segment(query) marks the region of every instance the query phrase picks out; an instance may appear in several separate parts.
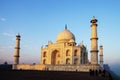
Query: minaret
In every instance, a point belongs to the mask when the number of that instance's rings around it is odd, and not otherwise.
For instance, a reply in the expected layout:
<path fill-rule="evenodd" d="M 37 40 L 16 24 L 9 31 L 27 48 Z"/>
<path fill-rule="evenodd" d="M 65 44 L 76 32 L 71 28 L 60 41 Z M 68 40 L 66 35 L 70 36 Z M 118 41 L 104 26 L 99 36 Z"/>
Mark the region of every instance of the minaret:
<path fill-rule="evenodd" d="M 91 64 L 98 64 L 98 44 L 97 39 L 98 41 L 97 32 L 97 26 L 96 22 L 97 24 L 97 20 L 94 16 L 91 21 L 92 24 L 91 25 L 92 30 L 91 35 L 91 40 L 90 38 L 91 42 L 91 52 L 90 50 L 91 54 Z"/>
<path fill-rule="evenodd" d="M 20 47 L 20 35 L 18 33 L 16 36 L 16 43 L 14 55 L 14 64 L 19 64 L 19 59 L 20 55 L 19 57 Z"/>
<path fill-rule="evenodd" d="M 99 54 L 100 60 L 100 65 L 103 66 L 103 47 L 104 46 L 100 45 L 100 51 L 99 49 L 100 52 L 100 56 Z"/>

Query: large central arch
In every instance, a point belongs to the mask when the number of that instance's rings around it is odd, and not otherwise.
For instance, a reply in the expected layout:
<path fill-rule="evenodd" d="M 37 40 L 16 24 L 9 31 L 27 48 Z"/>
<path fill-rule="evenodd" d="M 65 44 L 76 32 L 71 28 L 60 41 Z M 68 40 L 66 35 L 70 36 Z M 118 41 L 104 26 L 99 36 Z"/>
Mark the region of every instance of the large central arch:
<path fill-rule="evenodd" d="M 60 55 L 58 50 L 54 50 L 53 52 L 52 50 L 51 59 L 51 64 L 53 65 L 60 64 L 60 59 L 59 61 Z"/>

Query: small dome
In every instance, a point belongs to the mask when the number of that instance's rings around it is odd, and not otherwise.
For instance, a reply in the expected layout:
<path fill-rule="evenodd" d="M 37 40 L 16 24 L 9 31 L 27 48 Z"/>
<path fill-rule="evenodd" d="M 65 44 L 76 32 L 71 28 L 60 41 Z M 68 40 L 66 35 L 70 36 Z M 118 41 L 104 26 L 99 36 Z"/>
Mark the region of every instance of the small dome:
<path fill-rule="evenodd" d="M 67 42 L 72 39 L 73 40 L 75 41 L 75 37 L 73 33 L 66 29 L 64 30 L 57 35 L 56 41 L 59 42 Z"/>
<path fill-rule="evenodd" d="M 90 22 L 92 23 L 96 23 L 97 21 L 97 19 L 93 16 L 92 20 Z"/>
<path fill-rule="evenodd" d="M 75 43 L 75 40 L 71 39 L 70 38 L 69 43 Z"/>

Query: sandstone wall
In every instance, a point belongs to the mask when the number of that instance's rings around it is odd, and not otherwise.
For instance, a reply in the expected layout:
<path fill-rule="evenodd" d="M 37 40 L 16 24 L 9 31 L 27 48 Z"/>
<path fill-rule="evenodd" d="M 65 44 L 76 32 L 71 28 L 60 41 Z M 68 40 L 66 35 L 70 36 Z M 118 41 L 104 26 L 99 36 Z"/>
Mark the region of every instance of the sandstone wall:
<path fill-rule="evenodd" d="M 90 64 L 89 66 L 88 64 L 84 65 L 47 65 L 33 64 L 20 64 L 18 65 L 13 65 L 13 69 L 24 70 L 43 70 L 56 71 L 76 71 L 89 72 L 90 69 L 94 70 L 98 70 L 101 68 L 99 67 L 101 66 L 97 65 Z"/>

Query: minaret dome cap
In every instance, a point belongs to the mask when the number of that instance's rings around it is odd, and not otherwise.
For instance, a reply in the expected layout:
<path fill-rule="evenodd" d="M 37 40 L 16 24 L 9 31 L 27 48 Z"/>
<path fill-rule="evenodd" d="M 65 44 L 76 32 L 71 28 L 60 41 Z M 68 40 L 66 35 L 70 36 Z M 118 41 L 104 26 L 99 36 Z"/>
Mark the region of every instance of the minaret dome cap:
<path fill-rule="evenodd" d="M 20 37 L 20 36 L 19 32 L 16 36 L 16 37 Z"/>
<path fill-rule="evenodd" d="M 92 20 L 89 22 L 93 23 L 96 23 L 98 20 L 93 16 Z"/>

